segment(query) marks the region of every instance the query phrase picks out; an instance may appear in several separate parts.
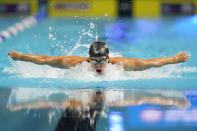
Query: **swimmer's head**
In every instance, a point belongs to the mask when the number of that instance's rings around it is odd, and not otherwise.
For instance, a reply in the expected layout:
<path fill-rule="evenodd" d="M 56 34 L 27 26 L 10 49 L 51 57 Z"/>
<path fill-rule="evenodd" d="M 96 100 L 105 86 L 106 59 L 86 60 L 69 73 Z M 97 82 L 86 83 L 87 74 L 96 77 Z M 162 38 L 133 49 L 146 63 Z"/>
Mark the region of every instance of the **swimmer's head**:
<path fill-rule="evenodd" d="M 108 57 L 109 53 L 109 50 L 106 43 L 104 42 L 95 42 L 92 44 L 91 45 L 89 49 L 89 56 L 92 57 L 97 57 L 104 56 Z"/>
<path fill-rule="evenodd" d="M 103 68 L 105 67 L 106 63 L 108 63 L 109 57 L 109 50 L 106 43 L 104 42 L 95 42 L 90 46 L 89 51 L 90 63 L 91 63 L 93 68 L 97 70 L 96 71 L 99 73 L 102 73 Z"/>

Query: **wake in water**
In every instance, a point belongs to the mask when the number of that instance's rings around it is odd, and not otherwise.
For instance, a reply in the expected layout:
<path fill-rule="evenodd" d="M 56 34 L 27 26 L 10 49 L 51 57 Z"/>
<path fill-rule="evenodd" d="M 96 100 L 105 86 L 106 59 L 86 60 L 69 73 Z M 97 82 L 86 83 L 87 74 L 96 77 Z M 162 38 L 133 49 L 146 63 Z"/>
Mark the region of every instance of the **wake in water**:
<path fill-rule="evenodd" d="M 123 67 L 116 65 L 108 64 L 103 74 L 101 75 L 98 74 L 90 69 L 90 64 L 85 62 L 69 69 L 61 69 L 52 67 L 45 65 L 37 65 L 29 62 L 15 61 L 17 62 L 11 61 L 12 65 L 13 66 L 4 68 L 3 72 L 5 73 L 17 75 L 18 77 L 29 78 L 50 78 L 68 80 L 89 81 L 106 81 L 127 80 L 133 80 L 148 79 L 152 79 L 173 78 L 183 78 L 183 74 L 186 73 L 197 73 L 197 67 L 189 67 L 181 66 L 181 64 L 171 65 L 167 65 L 160 68 L 153 68 L 142 71 L 124 71 Z"/>
<path fill-rule="evenodd" d="M 11 67 L 5 67 L 3 70 L 4 73 L 12 74 L 18 76 L 18 77 L 29 78 L 49 78 L 67 80 L 90 81 L 106 81 L 129 80 L 151 79 L 174 78 L 183 78 L 183 73 L 197 73 L 197 67 L 184 67 L 180 65 L 182 64 L 170 65 L 164 66 L 160 68 L 152 68 L 147 70 L 141 71 L 124 71 L 122 66 L 116 65 L 108 64 L 103 74 L 99 75 L 95 72 L 90 70 L 90 64 L 88 63 L 83 63 L 69 69 L 60 69 L 52 67 L 45 65 L 37 65 L 29 62 L 15 61 L 11 60 Z M 59 49 L 61 49 L 57 51 L 63 51 L 65 55 L 82 55 L 87 54 L 87 51 L 90 45 L 88 44 L 81 44 L 83 40 L 81 39 L 85 39 L 90 38 L 87 40 L 92 41 L 96 41 L 98 40 L 98 36 L 94 23 L 92 23 L 92 22 L 87 25 L 90 26 L 86 29 L 84 29 L 79 33 L 81 34 L 79 38 L 75 44 L 73 45 L 71 49 L 63 49 L 67 47 L 60 44 L 51 49 L 54 50 Z M 54 42 L 57 43 L 56 32 L 54 32 L 52 27 L 49 27 L 49 40 Z M 121 54 L 117 52 L 110 52 L 110 56 L 112 57 L 117 56 L 121 56 Z M 83 51 L 80 50 L 83 49 Z M 81 54 L 76 54 L 79 53 Z"/>

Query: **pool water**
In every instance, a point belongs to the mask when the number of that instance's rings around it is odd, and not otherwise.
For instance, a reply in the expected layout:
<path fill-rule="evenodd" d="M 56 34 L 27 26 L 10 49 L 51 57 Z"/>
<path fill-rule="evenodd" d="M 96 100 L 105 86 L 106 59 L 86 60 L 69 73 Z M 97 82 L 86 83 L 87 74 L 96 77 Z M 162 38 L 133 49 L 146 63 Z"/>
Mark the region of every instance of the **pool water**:
<path fill-rule="evenodd" d="M 10 109 L 9 105 L 13 106 L 24 105 L 28 107 L 32 101 L 34 103 L 44 102 L 49 103 L 52 101 L 49 96 L 54 93 L 58 98 L 55 102 L 71 100 L 64 95 L 73 92 L 78 92 L 79 88 L 82 92 L 90 92 L 93 94 L 99 90 L 107 97 L 113 99 L 114 95 L 117 95 L 117 100 L 123 100 L 112 105 L 106 100 L 107 114 L 98 118 L 95 129 L 100 130 L 131 130 L 135 129 L 144 130 L 147 128 L 154 130 L 166 128 L 179 130 L 188 128 L 195 129 L 197 121 L 192 115 L 196 112 L 195 106 L 197 82 L 197 48 L 196 44 L 197 40 L 197 16 L 186 17 L 150 19 L 121 19 L 99 18 L 69 18 L 47 19 L 33 27 L 1 43 L 0 44 L 0 51 L 1 55 L 0 62 L 0 71 L 1 107 L 0 114 L 3 114 L 3 120 L 1 117 L 0 121 L 4 126 L 1 128 L 9 131 L 14 129 L 21 130 L 54 130 L 57 126 L 62 114 L 65 110 L 52 107 L 45 109 L 32 107 L 26 108 L 26 107 L 15 110 Z M 71 55 L 88 56 L 88 49 L 91 43 L 98 40 L 107 42 L 110 50 L 110 56 L 119 56 L 150 59 L 149 58 L 172 56 L 182 51 L 187 51 L 190 55 L 189 61 L 179 64 L 169 65 L 159 68 L 154 68 L 143 71 L 124 71 L 120 66 L 114 65 L 107 65 L 106 72 L 102 75 L 98 75 L 88 70 L 88 64 L 84 63 L 70 69 L 59 69 L 50 67 L 46 65 L 36 65 L 32 63 L 11 60 L 7 55 L 8 51 L 15 50 L 20 52 L 27 53 L 56 56 L 57 55 Z M 126 99 L 134 99 L 127 96 L 137 95 L 135 99 L 142 98 L 142 101 L 136 104 L 132 103 L 128 104 Z M 9 22 L 1 20 L 0 29 L 6 28 L 10 23 L 10 25 L 19 19 L 14 19 Z M 184 106 L 176 105 L 177 101 L 172 101 L 181 94 L 181 99 L 185 102 Z M 168 117 L 176 110 L 179 116 Z M 11 122 L 11 126 L 6 125 L 12 116 L 14 116 Z M 150 92 L 148 91 L 153 91 L 154 97 L 149 98 Z M 26 126 L 35 121 L 38 121 L 31 126 Z M 163 92 L 170 96 L 162 96 Z M 91 94 L 84 98 L 90 99 Z M 167 103 L 171 101 L 171 105 L 161 103 Z M 188 121 L 182 118 L 186 116 Z M 156 118 L 150 121 L 149 118 Z M 132 121 L 133 117 L 137 121 Z M 182 123 L 181 128 L 178 123 Z M 81 104 L 85 105 L 84 100 Z M 111 91 L 113 93 L 105 93 Z M 127 94 L 124 92 L 132 92 Z M 159 99 L 159 103 L 155 102 Z M 179 115 L 183 113 L 185 116 Z"/>
<path fill-rule="evenodd" d="M 1 103 L 0 111 L 1 115 L 0 121 L 2 126 L 0 127 L 5 131 L 19 130 L 40 131 L 44 130 L 51 131 L 59 131 L 66 130 L 71 131 L 74 129 L 78 131 L 91 131 L 96 130 L 100 131 L 102 130 L 111 131 L 150 130 L 188 130 L 195 131 L 197 127 L 196 126 L 197 118 L 196 113 L 197 103 L 196 105 L 197 92 L 193 90 L 187 91 L 181 91 L 161 89 L 152 90 L 146 89 L 107 89 L 103 90 L 85 89 L 67 89 L 67 90 L 60 88 L 2 88 L 0 89 Z M 102 99 L 96 95 L 96 92 L 100 92 L 102 96 Z"/>
<path fill-rule="evenodd" d="M 176 19 L 168 18 L 156 20 L 134 20 L 126 19 L 122 20 L 112 19 L 82 19 L 78 18 L 74 19 L 48 19 L 30 29 L 27 30 L 11 38 L 0 44 L 1 57 L 0 62 L 1 75 L 0 73 L 1 86 L 8 87 L 18 86 L 31 87 L 61 87 L 68 88 L 79 87 L 83 88 L 100 86 L 103 87 L 120 87 L 129 88 L 133 87 L 140 88 L 155 88 L 153 87 L 181 89 L 196 88 L 196 83 L 197 73 L 196 44 L 197 38 L 195 37 L 197 33 L 196 29 L 197 23 L 190 17 L 188 18 L 178 18 Z M 110 49 L 110 56 L 118 56 L 142 58 L 148 59 L 149 58 L 172 56 L 181 51 L 186 51 L 190 53 L 191 58 L 188 62 L 181 64 L 165 66 L 161 68 L 155 68 L 140 72 L 125 72 L 121 70 L 116 66 L 110 66 L 104 76 L 98 77 L 94 74 L 85 68 L 86 64 L 69 70 L 64 70 L 56 69 L 46 66 L 37 66 L 37 65 L 25 62 L 14 62 L 7 57 L 7 53 L 11 50 L 15 50 L 20 52 L 27 53 L 49 55 L 73 55 L 88 56 L 88 50 L 90 43 L 96 40 L 107 41 Z"/>

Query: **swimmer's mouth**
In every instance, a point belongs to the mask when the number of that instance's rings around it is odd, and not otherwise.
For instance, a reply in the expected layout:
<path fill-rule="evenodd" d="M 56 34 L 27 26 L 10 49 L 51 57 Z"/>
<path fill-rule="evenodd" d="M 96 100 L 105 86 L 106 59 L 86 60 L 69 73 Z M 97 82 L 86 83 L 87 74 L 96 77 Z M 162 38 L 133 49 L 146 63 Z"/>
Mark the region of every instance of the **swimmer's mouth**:
<path fill-rule="evenodd" d="M 98 73 L 101 73 L 103 71 L 100 69 L 96 69 L 97 74 Z"/>

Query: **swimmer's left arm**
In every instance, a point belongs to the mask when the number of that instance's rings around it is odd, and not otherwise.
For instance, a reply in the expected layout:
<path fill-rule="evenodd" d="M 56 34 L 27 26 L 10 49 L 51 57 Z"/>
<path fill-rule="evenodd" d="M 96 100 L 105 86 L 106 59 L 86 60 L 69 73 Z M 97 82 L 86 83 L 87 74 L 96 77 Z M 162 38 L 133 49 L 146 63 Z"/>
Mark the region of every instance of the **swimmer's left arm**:
<path fill-rule="evenodd" d="M 174 64 L 184 62 L 188 60 L 189 56 L 187 52 L 182 52 L 176 55 L 171 57 L 157 58 L 145 60 L 146 59 L 129 58 L 121 58 L 123 57 L 112 58 L 110 59 L 110 63 L 114 64 L 118 63 L 122 65 L 123 65 L 124 69 L 127 70 L 134 70 L 136 71 L 148 69 L 154 67 L 159 67 L 169 64 Z"/>

